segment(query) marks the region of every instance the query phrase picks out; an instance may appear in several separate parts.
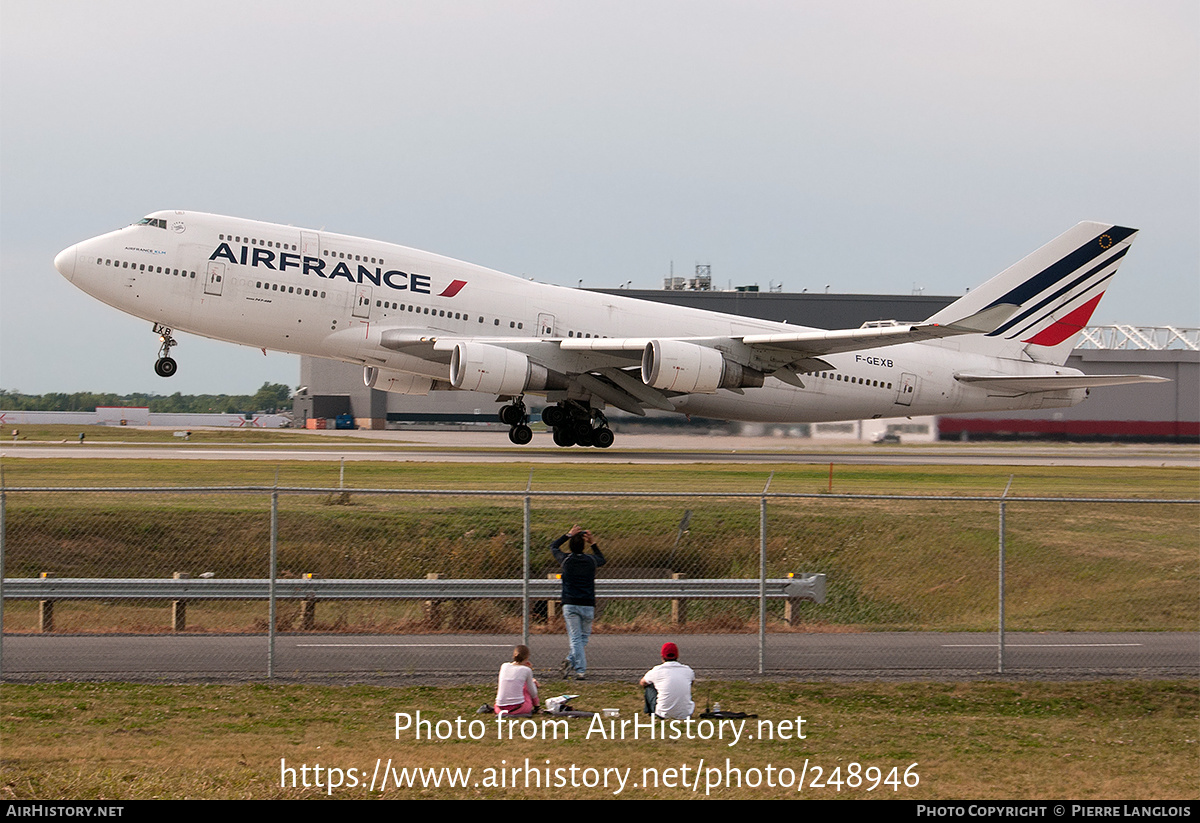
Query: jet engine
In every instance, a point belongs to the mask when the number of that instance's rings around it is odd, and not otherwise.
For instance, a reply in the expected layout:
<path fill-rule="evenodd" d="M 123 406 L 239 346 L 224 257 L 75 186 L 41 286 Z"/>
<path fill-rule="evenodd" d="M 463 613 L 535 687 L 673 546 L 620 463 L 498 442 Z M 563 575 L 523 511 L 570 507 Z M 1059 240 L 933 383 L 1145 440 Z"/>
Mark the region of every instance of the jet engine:
<path fill-rule="evenodd" d="M 501 395 L 517 396 L 526 391 L 540 391 L 551 387 L 553 380 L 551 373 L 543 366 L 530 360 L 526 354 L 490 344 L 470 342 L 456 343 L 451 355 L 450 382 L 455 388 Z"/>
<path fill-rule="evenodd" d="M 714 393 L 720 388 L 732 389 L 763 386 L 764 377 L 762 373 L 728 360 L 716 349 L 675 340 L 652 340 L 644 349 L 642 361 L 642 378 L 647 385 L 662 390 L 690 393 Z"/>
<path fill-rule="evenodd" d="M 369 388 L 396 393 L 414 395 L 428 395 L 433 383 L 431 378 L 410 373 L 367 366 L 363 373 L 364 384 Z"/>

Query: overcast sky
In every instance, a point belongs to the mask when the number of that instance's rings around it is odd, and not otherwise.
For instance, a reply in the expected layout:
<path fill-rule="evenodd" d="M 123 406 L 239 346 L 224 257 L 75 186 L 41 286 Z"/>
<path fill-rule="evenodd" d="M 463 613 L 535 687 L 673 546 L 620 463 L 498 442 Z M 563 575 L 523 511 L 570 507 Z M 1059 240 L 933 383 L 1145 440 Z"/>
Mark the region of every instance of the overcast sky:
<path fill-rule="evenodd" d="M 250 393 L 264 381 L 298 384 L 298 359 L 181 335 L 179 375 L 167 381 L 152 374 L 158 344 L 149 324 L 101 304 L 73 287 L 51 265 L 58 250 L 161 209 L 201 210 L 379 238 L 563 285 L 658 287 L 673 263 L 677 275 L 708 262 L 717 286 L 781 283 L 787 291 L 961 294 L 1081 220 L 1109 221 L 1142 229 L 1092 322 L 1200 326 L 1200 5 L 1182 2 L 773 2 L 295 2 L 100 3 L 3 0 L 0 17 L 0 387 L 28 392 L 73 391 Z"/>

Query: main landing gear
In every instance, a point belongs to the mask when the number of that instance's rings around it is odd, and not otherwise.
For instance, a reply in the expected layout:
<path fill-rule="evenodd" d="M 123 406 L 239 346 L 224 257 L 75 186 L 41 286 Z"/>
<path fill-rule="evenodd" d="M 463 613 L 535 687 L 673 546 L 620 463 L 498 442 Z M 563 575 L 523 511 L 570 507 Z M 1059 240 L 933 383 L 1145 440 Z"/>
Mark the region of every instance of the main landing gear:
<path fill-rule="evenodd" d="M 545 424 L 553 429 L 553 439 L 556 445 L 563 447 L 578 445 L 587 447 L 608 448 L 614 443 L 614 436 L 603 413 L 597 409 L 592 409 L 574 401 L 567 401 L 542 409 L 542 419 Z"/>
<path fill-rule="evenodd" d="M 608 448 L 614 443 L 614 436 L 604 415 L 600 410 L 590 408 L 576 401 L 565 401 L 542 409 L 542 422 L 552 429 L 554 443 L 562 448 L 575 445 Z M 510 426 L 509 438 L 514 444 L 525 445 L 531 442 L 533 435 L 528 423 L 528 410 L 521 398 L 517 398 L 511 403 L 501 407 L 498 415 L 501 422 Z"/>
<path fill-rule="evenodd" d="M 501 422 L 510 426 L 509 435 L 510 441 L 518 445 L 525 445 L 532 441 L 533 434 L 531 429 L 528 425 L 528 412 L 522 398 L 518 398 L 511 404 L 502 406 L 499 412 L 499 418 Z"/>
<path fill-rule="evenodd" d="M 179 344 L 172 336 L 171 329 L 155 323 L 154 331 L 160 334 L 161 345 L 158 358 L 154 367 L 155 373 L 161 377 L 168 378 L 175 374 L 178 367 L 176 361 L 169 356 L 171 348 Z"/>

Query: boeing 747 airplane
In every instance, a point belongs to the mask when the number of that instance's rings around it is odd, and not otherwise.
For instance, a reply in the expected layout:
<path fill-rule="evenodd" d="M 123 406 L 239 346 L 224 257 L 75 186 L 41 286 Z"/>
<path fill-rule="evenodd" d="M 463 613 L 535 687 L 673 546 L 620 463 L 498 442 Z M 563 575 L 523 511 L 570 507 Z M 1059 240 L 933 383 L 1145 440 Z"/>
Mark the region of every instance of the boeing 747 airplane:
<path fill-rule="evenodd" d="M 525 395 L 545 396 L 542 418 L 558 446 L 611 446 L 614 437 L 603 412 L 609 405 L 637 415 L 651 409 L 732 420 L 774 422 L 813 422 L 965 412 L 1069 407 L 1082 401 L 1092 387 L 1164 380 L 1140 375 L 1088 375 L 1062 366 L 1136 234 L 1134 229 L 1089 222 L 1080 223 L 922 323 L 827 331 L 542 284 L 405 246 L 321 231 L 195 212 L 160 210 L 125 228 L 75 244 L 55 256 L 54 267 L 75 285 L 105 303 L 153 323 L 161 343 L 155 370 L 162 377 L 174 375 L 177 330 L 250 346 L 361 364 L 367 387 L 422 396 L 433 390 L 470 390 L 495 394 L 512 443 L 532 441 Z"/>

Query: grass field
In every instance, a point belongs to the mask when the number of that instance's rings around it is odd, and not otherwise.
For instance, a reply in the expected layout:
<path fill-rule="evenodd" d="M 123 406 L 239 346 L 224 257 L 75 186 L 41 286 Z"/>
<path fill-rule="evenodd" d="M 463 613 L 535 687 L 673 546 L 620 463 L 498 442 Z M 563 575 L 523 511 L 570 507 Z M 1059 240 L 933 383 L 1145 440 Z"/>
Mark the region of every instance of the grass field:
<path fill-rule="evenodd" d="M 597 799 L 615 797 L 619 775 L 609 771 L 610 785 L 572 786 L 571 765 L 579 767 L 574 781 L 597 780 L 604 769 L 628 770 L 622 798 L 725 798 L 1086 799 L 1195 799 L 1200 762 L 1197 728 L 1200 688 L 1189 682 L 900 684 L 724 683 L 698 684 L 697 694 L 711 695 L 725 707 L 757 714 L 776 732 L 776 740 L 746 739 L 760 728 L 750 719 L 739 741 L 707 739 L 639 740 L 600 737 L 587 720 L 571 720 L 565 740 L 527 725 L 531 739 L 497 740 L 495 719 L 484 715 L 484 740 L 469 740 L 475 707 L 493 698 L 493 683 L 472 687 L 168 686 L 81 684 L 3 687 L 1 795 L 7 799 L 293 798 L 329 796 L 328 788 L 304 787 L 301 767 L 335 768 L 344 771 L 334 798 L 496 798 Z M 350 781 L 368 785 L 378 760 L 394 769 L 472 769 L 466 788 L 422 786 L 371 791 Z M 572 684 L 580 708 L 618 707 L 627 721 L 638 711 L 638 690 L 630 684 Z M 411 728 L 396 734 L 396 712 L 414 717 L 418 709 L 428 721 L 463 719 L 463 739 L 415 740 Z M 567 785 L 525 788 L 525 760 Z M 518 786 L 500 785 L 496 769 L 519 766 Z M 562 685 L 542 680 L 544 695 L 561 694 Z M 808 762 L 806 786 L 798 793 L 794 781 Z M 741 769 L 742 787 L 722 785 Z M 819 766 L 823 785 L 810 786 Z M 282 766 L 294 768 L 296 788 Z M 770 764 L 777 786 L 767 785 Z M 698 789 L 689 788 L 699 769 Z M 855 772 L 864 782 L 851 786 Z"/>

